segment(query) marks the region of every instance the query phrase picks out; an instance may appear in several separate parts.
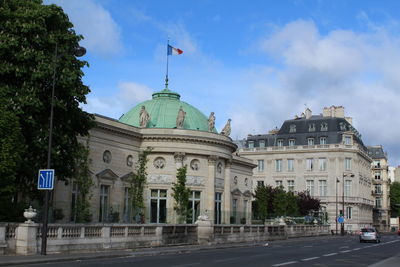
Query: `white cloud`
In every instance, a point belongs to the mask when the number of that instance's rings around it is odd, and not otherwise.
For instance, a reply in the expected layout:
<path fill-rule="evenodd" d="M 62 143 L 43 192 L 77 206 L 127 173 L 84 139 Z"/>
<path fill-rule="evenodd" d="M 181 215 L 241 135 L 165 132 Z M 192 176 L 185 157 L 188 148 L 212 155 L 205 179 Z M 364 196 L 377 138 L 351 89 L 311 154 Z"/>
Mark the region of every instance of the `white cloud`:
<path fill-rule="evenodd" d="M 47 0 L 46 4 L 54 3 L 61 6 L 68 15 L 71 21 L 74 25 L 75 30 L 78 34 L 82 34 L 85 38 L 80 43 L 87 48 L 88 52 L 105 56 L 118 54 L 122 50 L 121 31 L 116 22 L 114 21 L 109 12 L 93 0 Z"/>
<path fill-rule="evenodd" d="M 111 97 L 91 97 L 89 94 L 87 104 L 83 108 L 88 112 L 96 113 L 117 119 L 132 108 L 139 103 L 149 99 L 151 99 L 151 95 L 153 90 L 148 87 L 147 86 L 131 82 L 121 82 L 117 85 L 119 89 L 117 94 Z"/>

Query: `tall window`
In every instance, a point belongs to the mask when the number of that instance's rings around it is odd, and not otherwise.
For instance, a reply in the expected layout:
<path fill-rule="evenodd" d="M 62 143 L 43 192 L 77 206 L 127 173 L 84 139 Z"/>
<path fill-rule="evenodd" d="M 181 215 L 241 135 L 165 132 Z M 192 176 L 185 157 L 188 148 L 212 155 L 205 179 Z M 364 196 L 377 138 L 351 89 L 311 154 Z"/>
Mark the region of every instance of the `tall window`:
<path fill-rule="evenodd" d="M 327 143 L 327 138 L 325 137 L 320 137 L 320 144 L 322 145 L 326 145 Z"/>
<path fill-rule="evenodd" d="M 375 178 L 376 180 L 380 180 L 381 178 L 381 172 L 379 171 L 375 171 Z"/>
<path fill-rule="evenodd" d="M 312 123 L 310 124 L 309 125 L 309 132 L 314 132 L 315 130 L 315 125 L 316 124 Z"/>
<path fill-rule="evenodd" d="M 375 208 L 381 208 L 382 207 L 381 203 L 381 199 L 382 198 L 379 197 L 375 198 Z"/>
<path fill-rule="evenodd" d="M 313 169 L 313 159 L 311 158 L 307 159 L 306 160 L 306 170 L 308 171 L 312 171 Z"/>
<path fill-rule="evenodd" d="M 288 141 L 288 145 L 291 146 L 295 146 L 295 139 L 289 139 Z"/>
<path fill-rule="evenodd" d="M 352 140 L 351 136 L 345 136 L 344 139 L 344 144 L 347 145 L 351 145 L 352 142 L 350 141 L 352 141 L 351 138 Z"/>
<path fill-rule="evenodd" d="M 277 142 L 278 147 L 282 147 L 283 145 L 283 141 L 284 143 L 283 139 L 278 139 Z"/>
<path fill-rule="evenodd" d="M 222 212 L 221 208 L 222 204 L 222 193 L 218 192 L 216 193 L 215 194 L 215 204 L 214 223 L 217 224 L 221 224 L 221 220 Z"/>
<path fill-rule="evenodd" d="M 237 223 L 237 201 L 238 203 L 237 199 L 232 199 L 232 210 L 231 219 L 230 223 L 235 224 Z"/>
<path fill-rule="evenodd" d="M 166 206 L 167 198 L 167 190 L 156 189 L 152 189 L 151 191 L 150 202 L 151 203 L 150 208 L 150 222 L 153 223 L 165 223 L 167 218 L 167 210 Z"/>
<path fill-rule="evenodd" d="M 258 171 L 260 172 L 264 170 L 264 160 L 258 160 Z"/>
<path fill-rule="evenodd" d="M 382 193 L 382 186 L 380 184 L 376 184 L 378 185 L 375 185 L 375 193 L 379 194 Z"/>
<path fill-rule="evenodd" d="M 276 187 L 284 186 L 283 185 L 283 184 L 282 180 L 276 180 Z"/>
<path fill-rule="evenodd" d="M 352 219 L 352 207 L 346 207 L 346 219 Z"/>
<path fill-rule="evenodd" d="M 315 144 L 314 139 L 315 138 L 308 138 L 307 141 L 308 141 L 308 145 L 311 146 Z"/>
<path fill-rule="evenodd" d="M 293 170 L 294 172 L 294 159 L 288 159 L 287 161 L 287 165 L 288 171 L 292 172 Z"/>
<path fill-rule="evenodd" d="M 345 189 L 344 187 L 345 191 L 344 192 L 345 196 L 351 196 L 351 192 L 352 182 L 351 180 L 345 180 Z"/>
<path fill-rule="evenodd" d="M 327 181 L 325 180 L 319 180 L 319 195 L 322 196 L 327 196 Z"/>
<path fill-rule="evenodd" d="M 265 148 L 265 141 L 264 140 L 260 140 L 259 143 L 259 147 L 263 148 L 264 146 Z"/>
<path fill-rule="evenodd" d="M 106 222 L 108 221 L 109 205 L 109 186 L 107 185 L 101 185 L 100 188 L 100 207 L 99 218 L 99 222 Z"/>
<path fill-rule="evenodd" d="M 307 180 L 306 183 L 306 190 L 309 192 L 310 196 L 314 196 L 314 180 Z"/>
<path fill-rule="evenodd" d="M 290 131 L 289 129 L 290 133 L 295 133 L 296 131 L 296 125 L 292 124 L 291 126 L 290 124 Z"/>
<path fill-rule="evenodd" d="M 125 187 L 124 192 L 124 203 L 123 218 L 124 222 L 130 222 L 130 215 L 131 211 L 130 200 L 129 188 L 127 187 Z"/>
<path fill-rule="evenodd" d="M 189 198 L 189 205 L 188 210 L 189 212 L 187 220 L 188 223 L 194 223 L 197 219 L 200 214 L 200 205 L 201 195 L 201 191 L 191 191 Z"/>
<path fill-rule="evenodd" d="M 264 184 L 264 181 L 257 181 L 257 187 L 262 186 L 263 188 Z"/>
<path fill-rule="evenodd" d="M 275 162 L 275 168 L 276 172 L 281 172 L 282 170 L 282 159 L 276 159 Z"/>
<path fill-rule="evenodd" d="M 326 158 L 319 158 L 319 170 L 322 171 L 326 171 L 327 163 L 327 162 Z"/>
<path fill-rule="evenodd" d="M 243 218 L 245 219 L 244 223 L 246 223 L 247 219 L 246 221 L 247 216 L 248 204 L 248 200 L 244 200 L 243 205 L 243 211 L 244 213 L 242 217 Z M 241 223 L 243 223 L 242 221 Z"/>
<path fill-rule="evenodd" d="M 77 199 L 79 191 L 78 188 L 77 184 L 73 181 L 72 182 L 71 200 L 71 214 L 70 221 L 75 222 L 76 220 L 76 211 Z"/>
<path fill-rule="evenodd" d="M 287 181 L 288 185 L 288 190 L 289 192 L 293 192 L 294 190 L 294 185 L 295 187 L 294 180 L 289 180 Z"/>
<path fill-rule="evenodd" d="M 351 158 L 345 158 L 345 169 L 346 171 L 350 171 L 351 169 Z"/>
<path fill-rule="evenodd" d="M 248 144 L 248 148 L 254 148 L 254 141 L 249 141 Z"/>

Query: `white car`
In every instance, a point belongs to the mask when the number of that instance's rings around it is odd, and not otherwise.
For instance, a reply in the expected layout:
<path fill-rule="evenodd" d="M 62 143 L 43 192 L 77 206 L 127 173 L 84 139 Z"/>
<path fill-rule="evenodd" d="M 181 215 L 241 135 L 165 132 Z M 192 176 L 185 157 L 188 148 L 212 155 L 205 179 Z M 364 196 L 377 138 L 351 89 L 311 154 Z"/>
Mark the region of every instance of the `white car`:
<path fill-rule="evenodd" d="M 359 237 L 360 243 L 368 241 L 373 241 L 371 242 L 379 243 L 381 242 L 380 237 L 380 235 L 378 231 L 374 228 L 365 228 L 361 229 L 361 232 Z"/>

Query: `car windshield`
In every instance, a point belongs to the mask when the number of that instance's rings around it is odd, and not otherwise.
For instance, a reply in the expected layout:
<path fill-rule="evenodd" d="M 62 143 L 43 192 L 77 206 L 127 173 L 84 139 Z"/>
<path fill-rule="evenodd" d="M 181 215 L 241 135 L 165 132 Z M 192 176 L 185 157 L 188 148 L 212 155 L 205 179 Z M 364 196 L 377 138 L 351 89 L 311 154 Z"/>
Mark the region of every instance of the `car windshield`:
<path fill-rule="evenodd" d="M 365 228 L 361 230 L 363 233 L 368 232 L 375 232 L 375 230 L 373 229 L 367 229 Z"/>

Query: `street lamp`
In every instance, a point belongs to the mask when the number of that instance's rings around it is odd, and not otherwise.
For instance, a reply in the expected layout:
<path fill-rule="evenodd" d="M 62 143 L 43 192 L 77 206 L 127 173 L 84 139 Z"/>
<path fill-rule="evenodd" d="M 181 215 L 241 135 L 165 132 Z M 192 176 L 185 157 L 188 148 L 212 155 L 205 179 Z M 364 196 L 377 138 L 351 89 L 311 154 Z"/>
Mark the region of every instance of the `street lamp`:
<path fill-rule="evenodd" d="M 338 184 L 340 181 L 337 177 L 336 179 L 336 215 L 335 222 L 336 226 L 335 235 L 339 234 L 338 233 Z"/>
<path fill-rule="evenodd" d="M 51 165 L 51 154 L 52 140 L 53 130 L 54 108 L 55 87 L 56 79 L 56 70 L 58 58 L 58 43 L 56 43 L 55 48 L 53 60 L 53 65 L 52 86 L 51 105 L 50 114 L 49 137 L 48 146 L 47 165 L 47 169 L 50 169 Z M 45 190 L 45 196 L 44 211 L 43 218 L 42 233 L 41 254 L 46 256 L 47 246 L 47 241 L 48 219 L 49 193 L 49 190 Z M 76 57 L 80 57 L 86 54 L 86 49 L 80 46 L 74 47 L 74 54 Z"/>
<path fill-rule="evenodd" d="M 344 180 L 345 177 L 354 177 L 354 174 L 352 173 L 343 173 L 342 178 L 342 184 L 343 182 L 342 187 L 342 214 L 344 218 L 345 211 L 344 192 L 345 187 Z M 344 219 L 343 222 L 341 224 L 341 235 L 343 236 L 345 232 L 344 231 Z"/>

